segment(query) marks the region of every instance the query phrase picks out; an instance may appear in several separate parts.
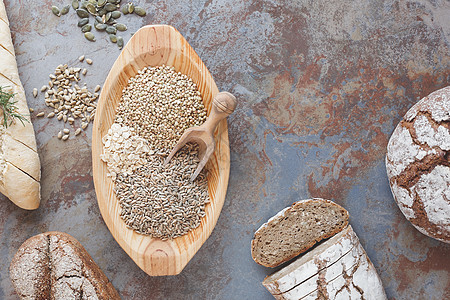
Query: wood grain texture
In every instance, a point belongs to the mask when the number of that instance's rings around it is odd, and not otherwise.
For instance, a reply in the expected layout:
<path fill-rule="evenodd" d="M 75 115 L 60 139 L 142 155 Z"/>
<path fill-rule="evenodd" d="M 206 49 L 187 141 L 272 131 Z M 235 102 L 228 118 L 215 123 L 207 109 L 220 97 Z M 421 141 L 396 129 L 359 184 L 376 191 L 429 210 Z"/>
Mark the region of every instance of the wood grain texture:
<path fill-rule="evenodd" d="M 225 199 L 230 167 L 230 160 L 227 125 L 226 120 L 222 120 L 215 130 L 216 148 L 207 165 L 208 173 L 208 188 L 211 201 L 205 208 L 206 215 L 202 220 L 200 226 L 182 237 L 167 241 L 139 234 L 128 228 L 119 216 L 120 207 L 113 191 L 113 181 L 106 176 L 107 171 L 106 164 L 99 159 L 103 147 L 101 139 L 107 132 L 113 122 L 123 89 L 127 84 L 128 79 L 137 74 L 137 71 L 147 66 L 168 65 L 189 76 L 197 85 L 209 114 L 213 97 L 219 92 L 211 75 L 199 57 L 179 32 L 171 26 L 163 25 L 153 25 L 144 27 L 137 31 L 125 47 L 114 64 L 106 80 L 99 99 L 93 130 L 92 152 L 93 174 L 98 203 L 103 219 L 114 237 L 119 244 L 140 268 L 151 276 L 174 275 L 179 274 L 210 235 L 217 221 Z"/>

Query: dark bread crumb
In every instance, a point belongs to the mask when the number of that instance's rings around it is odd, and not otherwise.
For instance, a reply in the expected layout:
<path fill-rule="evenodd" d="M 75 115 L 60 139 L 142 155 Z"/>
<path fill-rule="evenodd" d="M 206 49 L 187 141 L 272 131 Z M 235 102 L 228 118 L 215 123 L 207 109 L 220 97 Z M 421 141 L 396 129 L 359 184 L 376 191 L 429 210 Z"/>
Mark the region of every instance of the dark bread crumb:
<path fill-rule="evenodd" d="M 275 267 L 306 251 L 312 247 L 318 242 L 331 236 L 342 230 L 348 223 L 348 213 L 345 209 L 331 201 L 316 198 L 297 202 L 280 214 L 271 219 L 256 232 L 252 241 L 252 258 L 259 264 L 269 267 Z"/>

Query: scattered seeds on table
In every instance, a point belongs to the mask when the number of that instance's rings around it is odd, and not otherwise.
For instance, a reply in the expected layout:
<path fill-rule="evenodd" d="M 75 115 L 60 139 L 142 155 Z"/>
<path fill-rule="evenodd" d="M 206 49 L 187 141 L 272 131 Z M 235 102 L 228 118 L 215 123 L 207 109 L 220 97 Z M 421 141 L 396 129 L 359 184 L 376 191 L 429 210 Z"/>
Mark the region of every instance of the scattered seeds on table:
<path fill-rule="evenodd" d="M 82 74 L 85 75 L 87 74 L 87 70 L 85 67 L 82 71 Z"/>
<path fill-rule="evenodd" d="M 111 42 L 116 43 L 117 41 L 117 36 L 114 34 L 110 34 L 109 37 L 111 41 Z"/>
<path fill-rule="evenodd" d="M 45 92 L 47 90 L 48 86 L 47 85 L 43 85 L 40 90 L 41 92 Z"/>
<path fill-rule="evenodd" d="M 75 131 L 74 135 L 75 133 L 75 136 L 78 136 L 81 132 L 81 130 L 83 129 L 79 128 Z"/>
<path fill-rule="evenodd" d="M 108 26 L 106 29 L 106 32 L 109 34 L 114 34 L 118 31 L 117 30 L 116 28 L 112 26 Z"/>
<path fill-rule="evenodd" d="M 34 98 L 36 98 L 38 94 L 38 92 L 37 88 L 34 88 L 33 90 L 33 94 Z"/>
<path fill-rule="evenodd" d="M 85 55 L 82 55 L 77 59 L 81 62 L 83 62 L 85 58 Z"/>
<path fill-rule="evenodd" d="M 54 112 L 50 112 L 47 116 L 47 118 L 52 118 L 56 115 L 55 114 Z"/>
<path fill-rule="evenodd" d="M 40 113 L 36 114 L 36 117 L 43 117 L 45 114 L 45 112 L 38 112 Z"/>
<path fill-rule="evenodd" d="M 115 28 L 119 31 L 125 31 L 127 30 L 127 26 L 124 24 L 119 23 L 115 25 Z"/>
<path fill-rule="evenodd" d="M 95 8 L 94 4 L 90 3 L 89 2 L 86 6 L 87 11 L 91 14 L 94 15 L 97 13 L 96 6 Z"/>
<path fill-rule="evenodd" d="M 85 33 L 86 32 L 90 32 L 92 28 L 92 25 L 91 24 L 88 24 L 84 25 L 81 29 L 81 31 Z"/>
<path fill-rule="evenodd" d="M 107 27 L 107 25 L 102 23 L 99 23 L 95 25 L 95 28 L 99 31 L 104 31 Z"/>
<path fill-rule="evenodd" d="M 97 85 L 94 90 L 94 92 L 96 92 L 100 91 L 101 87 L 100 85 Z"/>
<path fill-rule="evenodd" d="M 63 135 L 62 138 L 63 141 L 66 141 L 69 137 L 69 135 Z"/>
<path fill-rule="evenodd" d="M 129 14 L 129 11 L 128 4 L 123 4 L 125 5 L 122 5 L 121 9 L 120 9 L 123 14 L 125 15 Z"/>
<path fill-rule="evenodd" d="M 122 49 L 124 45 L 124 41 L 122 37 L 121 36 L 117 36 L 117 44 L 120 50 L 121 49 Z"/>
<path fill-rule="evenodd" d="M 84 35 L 87 40 L 91 41 L 95 41 L 95 37 L 93 33 L 91 32 L 85 32 Z"/>
<path fill-rule="evenodd" d="M 138 15 L 139 16 L 143 17 L 146 16 L 146 12 L 145 9 L 141 8 L 143 7 L 136 6 L 134 9 L 134 13 Z"/>
<path fill-rule="evenodd" d="M 88 18 L 89 16 L 88 10 L 87 12 L 85 9 L 83 9 L 80 8 L 76 10 L 77 15 L 81 18 Z"/>
<path fill-rule="evenodd" d="M 58 7 L 54 6 L 53 5 L 51 9 L 52 11 L 52 12 L 54 15 L 59 17 L 60 15 L 60 11 Z"/>
<path fill-rule="evenodd" d="M 111 17 L 115 19 L 117 19 L 121 17 L 121 15 L 122 15 L 120 11 L 112 11 L 111 13 Z"/>
<path fill-rule="evenodd" d="M 103 7 L 106 3 L 108 1 L 104 0 L 98 0 L 97 3 L 97 4 L 99 7 Z"/>
<path fill-rule="evenodd" d="M 116 10 L 117 8 L 117 6 L 116 5 L 111 3 L 107 3 L 104 7 L 105 8 L 107 12 L 111 12 Z"/>
<path fill-rule="evenodd" d="M 70 133 L 70 130 L 66 128 L 64 128 L 63 131 L 63 133 L 68 134 Z"/>
<path fill-rule="evenodd" d="M 61 15 L 65 15 L 69 12 L 70 8 L 70 5 L 68 5 L 64 6 L 61 10 Z"/>
<path fill-rule="evenodd" d="M 79 4 L 78 0 L 72 0 L 72 6 L 74 10 L 78 9 L 79 8 Z"/>
<path fill-rule="evenodd" d="M 63 135 L 62 131 L 59 131 L 57 135 L 57 138 L 60 139 L 61 139 Z"/>
<path fill-rule="evenodd" d="M 34 109 L 33 108 L 29 108 L 29 112 L 32 113 L 34 112 Z"/>
<path fill-rule="evenodd" d="M 89 18 L 83 18 L 79 20 L 77 24 L 78 27 L 82 27 L 87 24 L 89 23 Z"/>
<path fill-rule="evenodd" d="M 93 62 L 92 59 L 88 58 L 87 57 L 86 62 L 87 64 L 92 65 Z"/>
<path fill-rule="evenodd" d="M 130 3 L 126 4 L 128 5 L 128 13 L 130 13 L 130 14 L 134 12 L 135 7 L 134 4 Z"/>

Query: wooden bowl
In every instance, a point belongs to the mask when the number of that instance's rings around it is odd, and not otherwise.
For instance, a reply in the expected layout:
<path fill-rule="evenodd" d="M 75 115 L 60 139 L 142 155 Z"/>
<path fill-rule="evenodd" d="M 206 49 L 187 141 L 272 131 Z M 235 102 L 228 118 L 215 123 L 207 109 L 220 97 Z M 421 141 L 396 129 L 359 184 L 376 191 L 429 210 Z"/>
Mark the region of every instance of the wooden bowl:
<path fill-rule="evenodd" d="M 197 85 L 209 114 L 213 97 L 218 93 L 218 89 L 211 75 L 199 57 L 179 32 L 171 26 L 163 25 L 144 26 L 136 32 L 124 48 L 115 62 L 104 84 L 98 103 L 93 129 L 92 146 L 93 178 L 99 207 L 103 218 L 110 231 L 118 243 L 140 268 L 150 275 L 155 276 L 179 274 L 210 235 L 217 221 L 225 199 L 228 181 L 230 165 L 230 158 L 228 140 L 228 133 L 226 120 L 222 120 L 215 130 L 216 149 L 207 166 L 208 172 L 208 188 L 211 202 L 205 206 L 206 216 L 202 218 L 200 226 L 181 237 L 166 241 L 139 234 L 127 227 L 119 215 L 120 209 L 119 203 L 113 191 L 114 183 L 107 175 L 107 168 L 105 163 L 101 161 L 100 156 L 103 150 L 102 138 L 112 125 L 122 93 L 122 89 L 126 86 L 129 78 L 137 74 L 138 70 L 148 66 L 168 65 L 189 76 Z"/>

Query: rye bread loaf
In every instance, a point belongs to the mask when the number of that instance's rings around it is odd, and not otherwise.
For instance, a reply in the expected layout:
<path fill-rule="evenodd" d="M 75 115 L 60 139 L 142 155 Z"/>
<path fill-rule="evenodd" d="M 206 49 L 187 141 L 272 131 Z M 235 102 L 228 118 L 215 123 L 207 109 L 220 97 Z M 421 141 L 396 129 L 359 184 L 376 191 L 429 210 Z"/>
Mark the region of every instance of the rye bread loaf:
<path fill-rule="evenodd" d="M 450 140 L 450 86 L 432 93 L 415 104 L 407 113 L 395 129 L 388 143 L 386 159 L 386 167 L 392 193 L 400 209 L 405 216 L 419 231 L 428 236 L 444 242 L 450 243 Z"/>
<path fill-rule="evenodd" d="M 348 212 L 342 207 L 331 201 L 318 198 L 299 201 L 281 211 L 258 229 L 255 233 L 251 245 L 251 251 L 253 259 L 259 264 L 269 267 L 275 267 L 289 260 L 313 247 L 317 242 L 330 237 L 343 229 L 348 223 Z"/>
<path fill-rule="evenodd" d="M 263 284 L 273 295 L 277 299 L 373 299 L 387 299 L 380 279 L 373 265 L 365 252 L 351 226 L 349 224 L 346 228 L 297 259 L 287 266 L 266 278 Z"/>
<path fill-rule="evenodd" d="M 87 252 L 77 240 L 67 234 L 59 232 L 48 232 L 31 237 L 20 246 L 10 265 L 10 277 L 17 293 L 21 299 L 120 299 L 119 295 L 105 275 L 95 263 Z"/>

